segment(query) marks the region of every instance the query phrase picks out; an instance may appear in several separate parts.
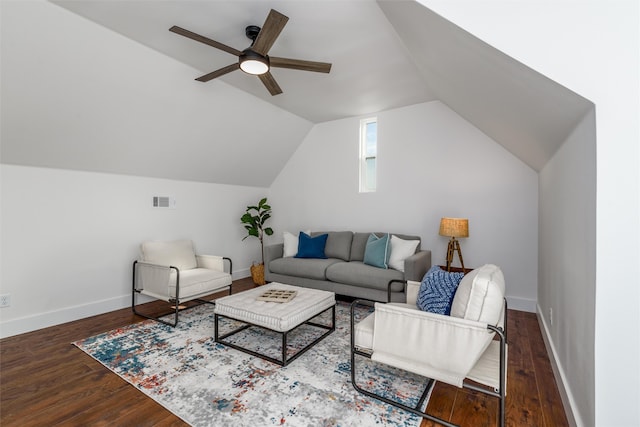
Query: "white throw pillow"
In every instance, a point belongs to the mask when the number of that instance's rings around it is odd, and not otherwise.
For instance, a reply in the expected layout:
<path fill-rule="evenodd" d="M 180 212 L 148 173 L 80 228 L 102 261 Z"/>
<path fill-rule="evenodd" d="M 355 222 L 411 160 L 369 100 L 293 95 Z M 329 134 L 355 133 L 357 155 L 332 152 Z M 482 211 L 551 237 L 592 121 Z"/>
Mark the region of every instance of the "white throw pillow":
<path fill-rule="evenodd" d="M 293 257 L 297 254 L 298 250 L 299 238 L 299 233 L 293 234 L 289 232 L 284 232 L 283 235 L 284 246 L 283 249 L 283 257 Z M 309 235 L 311 231 L 303 231 Z"/>
<path fill-rule="evenodd" d="M 482 322 L 495 325 L 499 319 L 502 309 L 505 290 L 505 285 L 503 273 L 497 265 L 487 264 L 465 275 L 460 283 L 453 300 L 450 315 L 456 317 Z"/>
<path fill-rule="evenodd" d="M 415 254 L 417 246 L 421 242 L 418 240 L 407 240 L 401 239 L 394 235 L 391 236 L 390 244 L 391 252 L 388 264 L 390 268 L 392 268 L 404 272 L 404 263 L 405 259 Z"/>

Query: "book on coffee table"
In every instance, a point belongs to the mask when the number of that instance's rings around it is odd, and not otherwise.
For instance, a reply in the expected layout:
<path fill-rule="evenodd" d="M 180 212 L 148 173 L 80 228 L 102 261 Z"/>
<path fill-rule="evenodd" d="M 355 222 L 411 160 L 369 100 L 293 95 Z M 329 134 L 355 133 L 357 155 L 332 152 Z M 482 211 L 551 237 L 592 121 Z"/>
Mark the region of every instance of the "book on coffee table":
<path fill-rule="evenodd" d="M 257 300 L 262 301 L 283 303 L 291 301 L 296 295 L 298 291 L 290 290 L 283 290 L 273 289 L 265 292 L 258 297 Z"/>

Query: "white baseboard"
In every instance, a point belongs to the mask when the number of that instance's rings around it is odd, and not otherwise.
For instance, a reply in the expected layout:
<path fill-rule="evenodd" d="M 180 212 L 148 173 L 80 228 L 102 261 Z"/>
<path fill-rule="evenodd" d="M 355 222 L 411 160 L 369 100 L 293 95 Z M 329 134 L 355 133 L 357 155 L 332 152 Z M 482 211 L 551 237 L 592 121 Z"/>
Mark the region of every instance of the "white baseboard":
<path fill-rule="evenodd" d="M 236 280 L 249 277 L 251 276 L 250 269 L 251 268 L 246 268 L 242 269 L 234 270 L 233 277 L 234 280 Z"/>
<path fill-rule="evenodd" d="M 527 299 L 515 297 L 506 296 L 507 301 L 509 309 L 534 313 L 536 312 L 537 302 L 536 300 Z"/>
<path fill-rule="evenodd" d="M 579 414 L 575 409 L 577 406 L 570 389 L 564 371 L 558 361 L 557 353 L 553 344 L 550 333 L 539 305 L 537 305 L 536 313 L 541 329 L 544 342 L 549 355 L 552 368 L 563 404 L 569 425 L 572 427 L 580 427 L 584 426 Z"/>
<path fill-rule="evenodd" d="M 88 317 L 120 309 L 125 307 L 129 307 L 131 303 L 131 295 L 125 295 L 89 303 L 23 317 L 0 322 L 0 338 L 3 338 L 37 330 Z"/>
<path fill-rule="evenodd" d="M 0 338 L 4 338 L 45 328 L 93 316 L 128 307 L 131 305 L 131 294 L 120 296 L 84 304 L 32 315 L 0 322 Z M 248 267 L 237 271 L 233 273 L 233 280 L 245 278 L 250 276 L 250 271 Z M 149 301 L 152 300 L 141 294 L 139 302 L 144 304 L 145 298 Z"/>

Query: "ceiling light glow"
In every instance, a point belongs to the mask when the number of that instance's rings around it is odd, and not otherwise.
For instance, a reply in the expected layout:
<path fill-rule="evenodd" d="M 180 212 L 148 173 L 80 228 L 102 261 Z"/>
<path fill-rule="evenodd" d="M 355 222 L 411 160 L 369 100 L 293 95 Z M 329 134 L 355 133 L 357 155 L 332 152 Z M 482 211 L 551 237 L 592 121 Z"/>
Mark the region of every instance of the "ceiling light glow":
<path fill-rule="evenodd" d="M 265 73 L 269 71 L 269 65 L 268 58 L 257 53 L 249 49 L 246 49 L 239 58 L 240 67 L 242 71 L 252 75 L 260 75 Z"/>

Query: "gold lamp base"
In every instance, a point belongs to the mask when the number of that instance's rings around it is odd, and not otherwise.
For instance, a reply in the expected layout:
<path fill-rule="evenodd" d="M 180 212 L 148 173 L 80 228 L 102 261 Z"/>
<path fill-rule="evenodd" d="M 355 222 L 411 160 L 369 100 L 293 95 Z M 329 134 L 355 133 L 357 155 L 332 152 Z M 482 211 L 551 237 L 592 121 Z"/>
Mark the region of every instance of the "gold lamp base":
<path fill-rule="evenodd" d="M 447 272 L 450 272 L 451 267 L 453 260 L 454 252 L 457 251 L 461 266 L 464 272 L 464 264 L 459 242 L 455 237 L 451 237 L 451 238 L 448 244 L 446 260 L 446 264 Z"/>

